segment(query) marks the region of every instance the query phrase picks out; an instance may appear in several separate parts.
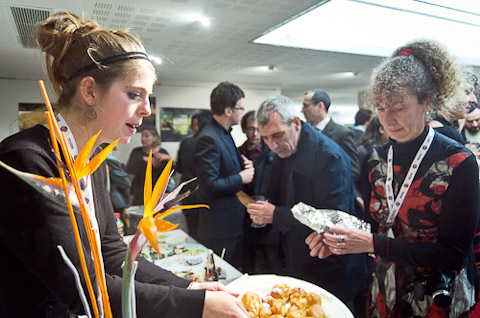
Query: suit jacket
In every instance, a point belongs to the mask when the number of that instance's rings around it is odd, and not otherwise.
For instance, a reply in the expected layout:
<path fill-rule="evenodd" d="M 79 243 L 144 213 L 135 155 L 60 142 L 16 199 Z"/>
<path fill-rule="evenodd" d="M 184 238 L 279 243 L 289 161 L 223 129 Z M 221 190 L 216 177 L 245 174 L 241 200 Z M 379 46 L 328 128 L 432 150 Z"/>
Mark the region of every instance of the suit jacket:
<path fill-rule="evenodd" d="M 335 123 L 331 118 L 330 120 L 323 130 L 322 133 L 337 143 L 346 153 L 350 159 L 352 173 L 355 181 L 359 180 L 360 172 L 360 168 L 357 151 L 354 132 L 350 129 L 342 125 Z"/>
<path fill-rule="evenodd" d="M 354 134 L 354 138 L 355 144 L 357 144 L 359 140 L 364 133 L 365 132 L 359 129 L 351 128 L 349 128 Z"/>
<path fill-rule="evenodd" d="M 291 212 L 291 208 L 300 201 L 317 208 L 334 209 L 354 214 L 353 201 L 353 184 L 349 160 L 345 153 L 338 145 L 315 129 L 307 123 L 302 123 L 302 129 L 296 153 L 290 157 L 283 159 L 277 156 L 274 160 L 268 189 L 271 202 L 276 205 L 273 221 L 273 231 L 281 231 L 281 242 L 284 249 L 288 274 L 314 283 L 330 291 L 345 302 L 352 300 L 357 294 L 367 286 L 366 254 L 331 256 L 325 259 L 321 259 L 310 257 L 308 247 L 305 243 L 305 238 L 312 233 L 312 230 L 295 219 Z"/>
<path fill-rule="evenodd" d="M 181 141 L 177 156 L 176 169 L 177 172 L 181 173 L 180 181 L 183 182 L 191 179 L 197 176 L 196 171 L 194 154 L 195 152 L 196 136 L 191 136 L 186 138 Z M 198 180 L 197 180 L 190 183 L 185 186 L 184 191 L 188 190 L 193 191 L 187 198 L 182 199 L 182 204 L 194 204 L 199 203 L 197 196 L 197 191 L 194 191 L 198 185 Z M 188 214 L 192 214 L 197 209 L 184 210 L 184 212 Z"/>
<path fill-rule="evenodd" d="M 209 204 L 210 210 L 200 209 L 199 218 L 199 238 L 218 239 L 238 238 L 243 236 L 243 223 L 246 211 L 244 207 L 236 197 L 235 193 L 243 189 L 243 185 L 241 177 L 239 174 L 243 166 L 238 151 L 235 147 L 229 131 L 227 131 L 217 122 L 214 120 L 202 129 L 198 136 L 195 148 L 195 160 L 200 187 L 198 193 L 198 202 Z"/>

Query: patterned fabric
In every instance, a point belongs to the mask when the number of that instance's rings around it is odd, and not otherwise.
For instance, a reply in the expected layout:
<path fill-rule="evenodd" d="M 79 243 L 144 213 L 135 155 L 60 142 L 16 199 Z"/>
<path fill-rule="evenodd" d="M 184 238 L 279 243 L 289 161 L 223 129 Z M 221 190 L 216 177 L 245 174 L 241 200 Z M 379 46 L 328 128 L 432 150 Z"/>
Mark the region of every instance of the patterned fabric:
<path fill-rule="evenodd" d="M 239 148 L 240 153 L 244 155 L 253 162 L 254 166 L 255 166 L 262 155 L 263 154 L 264 146 L 262 142 L 259 142 L 256 147 L 251 150 L 248 150 L 247 141 L 242 145 Z"/>
<path fill-rule="evenodd" d="M 396 239 L 414 243 L 419 242 L 437 243 L 439 223 L 441 212 L 443 197 L 448 188 L 453 171 L 471 154 L 466 151 L 459 151 L 435 162 L 418 173 L 408 192 L 392 228 Z M 397 262 L 389 261 L 377 255 L 375 261 L 375 266 L 369 304 L 369 311 L 370 317 L 425 317 L 436 318 L 449 316 L 449 309 L 438 307 L 432 302 L 432 298 L 428 293 L 421 299 L 415 299 L 415 286 L 419 276 L 423 277 L 433 275 L 432 271 Z M 378 225 L 378 233 L 386 236 L 389 229 L 386 224 L 389 212 L 385 188 L 387 169 L 386 158 L 378 153 L 378 148 L 371 153 L 367 162 L 368 170 L 368 179 L 371 186 L 370 211 L 370 216 Z M 453 316 L 458 317 L 472 305 L 472 298 L 473 288 L 465 273 L 456 277 L 454 284 L 454 290 L 459 292 L 455 294 L 453 302 L 464 301 L 461 311 Z M 396 196 L 408 170 L 405 166 L 394 165 L 394 178 L 393 187 Z M 467 295 L 459 294 L 461 290 L 466 290 Z"/>

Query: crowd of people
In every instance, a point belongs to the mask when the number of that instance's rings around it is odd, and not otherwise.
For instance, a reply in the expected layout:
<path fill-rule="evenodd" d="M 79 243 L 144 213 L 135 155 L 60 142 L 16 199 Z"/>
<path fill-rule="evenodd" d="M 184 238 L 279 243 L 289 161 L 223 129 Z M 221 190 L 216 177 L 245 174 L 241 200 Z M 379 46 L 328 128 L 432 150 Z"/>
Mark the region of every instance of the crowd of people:
<path fill-rule="evenodd" d="M 328 114 L 332 101 L 326 91 L 314 88 L 305 92 L 301 111 L 307 121 L 301 120 L 292 99 L 281 95 L 268 97 L 253 111 L 245 113 L 245 92 L 232 82 L 220 82 L 210 94 L 210 111 L 204 110 L 193 116 L 190 136 L 181 142 L 175 165 L 183 181 L 198 177 L 189 187 L 195 192 L 185 203 L 205 203 L 211 208 L 184 211 L 189 234 L 240 270 L 252 274 L 263 272 L 292 276 L 318 285 L 342 300 L 357 317 L 470 317 L 478 300 L 480 277 L 477 267 L 480 263 L 479 222 L 480 213 L 479 165 L 476 155 L 480 142 L 480 112 L 475 94 L 478 77 L 462 65 L 438 41 L 418 40 L 402 46 L 373 70 L 365 101 L 372 109 L 359 109 L 352 128 L 336 123 Z M 120 145 L 128 143 L 145 117 L 151 114 L 148 98 L 156 80 L 155 71 L 141 42 L 128 32 L 101 29 L 95 21 L 81 18 L 70 12 L 58 12 L 40 24 L 36 34 L 37 42 L 46 56 L 48 75 L 58 97 L 58 121 L 69 138 L 73 157 L 84 146 L 89 138 L 102 129 L 95 146 L 119 140 Z M 71 272 L 58 253 L 57 246 L 63 247 L 77 269 L 81 267 L 72 233 L 69 214 L 65 206 L 44 197 L 5 169 L 0 169 L 0 185 L 4 219 L 0 224 L 0 246 L 8 262 L 1 262 L 0 317 L 62 317 L 85 313 Z M 152 178 L 157 179 L 171 156 L 161 146 L 157 129 L 147 126 L 141 130 L 141 146 L 133 150 L 125 167 L 114 157 L 109 158 L 110 194 L 107 189 L 105 165 L 83 181 L 89 208 L 95 212 L 108 290 L 114 316 L 121 317 L 122 262 L 125 258 L 126 247 L 116 229 L 113 211 L 143 204 L 143 187 L 148 156 L 152 153 Z M 249 317 L 237 295 L 219 283 L 191 283 L 138 257 L 135 291 L 138 315 L 142 317 Z M 0 145 L 0 160 L 18 170 L 48 177 L 58 177 L 57 158 L 52 151 L 48 126 L 38 125 L 6 138 Z M 322 233 L 317 233 L 294 218 L 291 209 L 299 201 L 319 209 L 341 210 L 369 223 L 372 231 L 335 226 Z M 239 124 L 246 136 L 246 142 L 237 148 L 231 134 L 232 127 Z M 244 206 L 236 196 L 241 190 L 257 200 Z M 84 251 L 89 251 L 84 225 L 79 221 Z M 93 260 L 87 255 L 87 266 L 94 281 Z M 259 254 L 265 263 L 261 270 L 255 265 Z M 81 277 L 82 288 L 86 289 L 85 277 Z M 130 185 L 128 175 L 134 176 Z"/>

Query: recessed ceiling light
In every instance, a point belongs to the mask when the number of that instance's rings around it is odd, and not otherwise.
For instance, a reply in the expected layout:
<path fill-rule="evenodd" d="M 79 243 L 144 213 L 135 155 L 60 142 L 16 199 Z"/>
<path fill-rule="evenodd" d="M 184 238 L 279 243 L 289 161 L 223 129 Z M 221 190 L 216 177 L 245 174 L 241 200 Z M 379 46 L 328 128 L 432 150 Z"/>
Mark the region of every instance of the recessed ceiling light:
<path fill-rule="evenodd" d="M 480 41 L 474 40 L 480 37 L 480 1 L 462 0 L 451 1 L 441 0 L 339 0 L 332 1 L 323 0 L 314 7 L 298 15 L 267 32 L 252 42 L 257 43 L 319 50 L 376 56 L 388 56 L 398 47 L 410 41 L 423 38 L 434 39 L 446 45 L 453 53 L 462 58 L 465 63 L 476 65 L 480 65 Z"/>
<path fill-rule="evenodd" d="M 211 24 L 210 18 L 206 17 L 207 16 L 200 15 L 197 19 L 197 21 L 201 24 L 206 27 L 209 27 Z"/>
<path fill-rule="evenodd" d="M 162 59 L 158 57 L 153 55 L 149 55 L 149 59 L 154 63 L 160 65 L 162 64 Z"/>

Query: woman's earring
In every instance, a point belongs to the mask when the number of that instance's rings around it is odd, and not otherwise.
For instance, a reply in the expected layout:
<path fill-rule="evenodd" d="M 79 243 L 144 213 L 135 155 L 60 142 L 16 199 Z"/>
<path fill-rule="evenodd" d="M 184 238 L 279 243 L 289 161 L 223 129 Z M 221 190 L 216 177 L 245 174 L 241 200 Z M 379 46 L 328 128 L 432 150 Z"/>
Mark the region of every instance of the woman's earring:
<path fill-rule="evenodd" d="M 85 112 L 84 114 L 86 118 L 86 119 L 91 120 L 93 120 L 97 118 L 97 114 L 94 109 L 90 108 L 88 108 Z"/>

